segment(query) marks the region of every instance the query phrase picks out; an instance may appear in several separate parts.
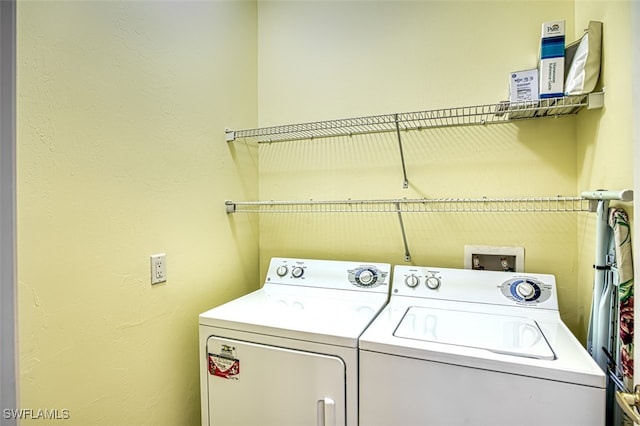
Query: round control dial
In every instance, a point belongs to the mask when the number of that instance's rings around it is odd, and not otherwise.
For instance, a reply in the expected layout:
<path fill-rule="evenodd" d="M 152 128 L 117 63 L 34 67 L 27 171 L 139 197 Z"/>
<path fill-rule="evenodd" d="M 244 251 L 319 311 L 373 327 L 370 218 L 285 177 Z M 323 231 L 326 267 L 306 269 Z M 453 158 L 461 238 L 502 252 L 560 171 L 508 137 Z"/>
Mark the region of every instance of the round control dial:
<path fill-rule="evenodd" d="M 413 274 L 411 274 L 405 278 L 405 283 L 408 287 L 413 288 L 417 287 L 420 282 L 420 278 Z"/>
<path fill-rule="evenodd" d="M 523 282 L 516 286 L 516 293 L 520 296 L 525 299 L 529 299 L 535 296 L 536 290 L 535 286 L 531 283 L 526 281 L 523 281 Z"/>
<path fill-rule="evenodd" d="M 378 278 L 378 274 L 377 270 L 370 268 L 362 268 L 357 270 L 355 274 L 355 280 L 357 285 L 364 287 L 368 287 L 372 286 L 377 282 Z"/>
<path fill-rule="evenodd" d="M 385 281 L 388 273 L 383 270 L 378 269 L 375 265 L 360 265 L 362 266 L 347 270 L 348 274 L 348 280 L 352 285 L 363 288 L 373 288 L 386 285 Z"/>
<path fill-rule="evenodd" d="M 431 276 L 426 279 L 425 283 L 428 288 L 434 290 L 439 288 L 441 283 L 440 279 L 439 278 L 434 276 Z"/>
<path fill-rule="evenodd" d="M 288 272 L 288 270 L 287 266 L 282 265 L 277 268 L 276 273 L 279 277 L 284 277 Z"/>
<path fill-rule="evenodd" d="M 291 271 L 293 277 L 296 278 L 300 278 L 302 277 L 304 273 L 304 269 L 302 267 L 298 266 L 294 267 L 293 266 L 292 273 Z"/>
<path fill-rule="evenodd" d="M 550 286 L 532 277 L 522 277 L 511 279 L 503 283 L 500 287 L 502 294 L 506 297 L 516 302 L 530 304 L 543 302 L 550 298 L 552 290 Z"/>

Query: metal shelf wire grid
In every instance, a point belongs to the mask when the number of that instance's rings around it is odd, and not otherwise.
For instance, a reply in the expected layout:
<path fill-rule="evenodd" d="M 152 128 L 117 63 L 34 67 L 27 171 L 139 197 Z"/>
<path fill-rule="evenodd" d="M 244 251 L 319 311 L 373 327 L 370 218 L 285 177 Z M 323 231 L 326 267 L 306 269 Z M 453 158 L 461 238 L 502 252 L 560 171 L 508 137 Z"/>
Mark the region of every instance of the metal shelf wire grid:
<path fill-rule="evenodd" d="M 603 103 L 603 93 L 588 94 L 521 102 L 507 102 L 461 107 L 447 108 L 413 112 L 389 114 L 321 121 L 242 130 L 227 130 L 227 142 L 238 139 L 251 138 L 260 143 L 277 142 L 307 139 L 414 130 L 443 127 L 491 124 L 542 117 L 553 117 L 574 114 L 584 107 L 591 108 L 601 107 Z"/>
<path fill-rule="evenodd" d="M 391 213 L 466 212 L 589 212 L 589 201 L 581 197 L 569 197 L 557 196 L 555 197 L 504 198 L 491 198 L 483 197 L 479 198 L 403 199 L 372 200 L 296 201 L 225 201 L 227 213 Z"/>

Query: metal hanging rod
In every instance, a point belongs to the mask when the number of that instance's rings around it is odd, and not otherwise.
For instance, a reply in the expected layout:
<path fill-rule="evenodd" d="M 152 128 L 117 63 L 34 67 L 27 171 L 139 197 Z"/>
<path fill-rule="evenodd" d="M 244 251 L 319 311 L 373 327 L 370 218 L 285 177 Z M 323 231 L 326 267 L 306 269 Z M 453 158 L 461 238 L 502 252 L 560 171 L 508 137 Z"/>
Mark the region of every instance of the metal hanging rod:
<path fill-rule="evenodd" d="M 317 201 L 318 200 L 298 201 L 225 201 L 227 213 L 377 213 L 467 212 L 589 212 L 589 200 L 582 197 L 570 197 L 556 196 L 554 197 L 505 198 L 451 198 L 429 199 L 425 198 L 413 199 L 349 200 Z"/>
<path fill-rule="evenodd" d="M 276 142 L 377 133 L 383 133 L 443 127 L 491 124 L 543 117 L 553 117 L 574 114 L 584 107 L 590 109 L 603 107 L 604 103 L 604 92 L 597 92 L 588 94 L 513 103 L 507 102 L 402 113 L 398 113 L 321 121 L 241 130 L 226 129 L 226 141 L 231 142 L 237 139 L 251 138 L 260 143 Z"/>

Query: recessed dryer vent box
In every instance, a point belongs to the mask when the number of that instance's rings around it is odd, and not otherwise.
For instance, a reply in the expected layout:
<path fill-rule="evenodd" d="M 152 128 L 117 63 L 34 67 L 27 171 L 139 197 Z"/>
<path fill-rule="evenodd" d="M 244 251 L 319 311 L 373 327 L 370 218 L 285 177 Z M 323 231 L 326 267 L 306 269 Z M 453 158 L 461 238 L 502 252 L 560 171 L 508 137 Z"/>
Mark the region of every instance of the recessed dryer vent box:
<path fill-rule="evenodd" d="M 498 271 L 505 271 L 524 272 L 524 248 L 520 247 L 475 246 L 465 245 L 464 250 L 464 265 L 465 269 L 493 270 Z"/>

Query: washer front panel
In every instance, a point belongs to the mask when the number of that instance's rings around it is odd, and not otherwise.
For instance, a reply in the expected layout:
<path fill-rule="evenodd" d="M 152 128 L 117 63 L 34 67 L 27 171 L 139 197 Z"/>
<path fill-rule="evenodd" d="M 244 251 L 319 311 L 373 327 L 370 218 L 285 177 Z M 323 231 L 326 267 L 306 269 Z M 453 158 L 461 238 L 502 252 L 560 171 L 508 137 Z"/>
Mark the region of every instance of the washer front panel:
<path fill-rule="evenodd" d="M 488 369 L 464 367 L 445 362 L 433 362 L 373 352 L 363 352 L 360 357 L 360 425 L 375 426 L 451 426 L 455 425 L 478 426 L 603 426 L 605 422 L 605 387 L 584 386 L 553 380 L 542 380 L 532 376 L 507 374 Z"/>

